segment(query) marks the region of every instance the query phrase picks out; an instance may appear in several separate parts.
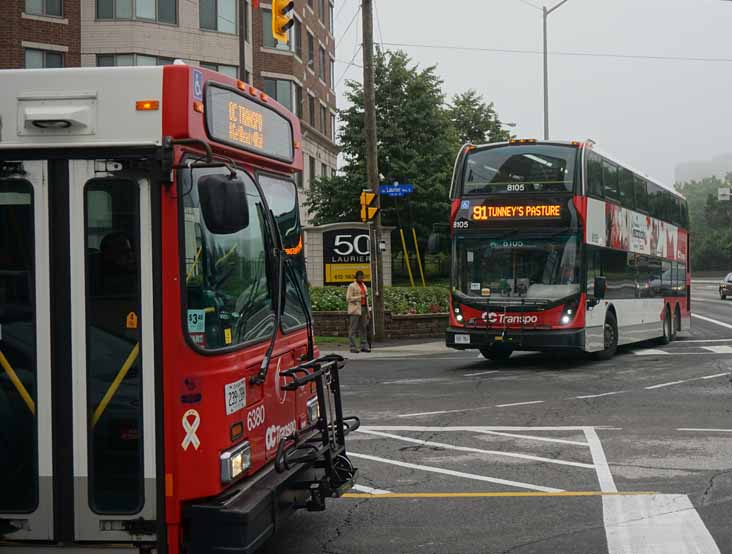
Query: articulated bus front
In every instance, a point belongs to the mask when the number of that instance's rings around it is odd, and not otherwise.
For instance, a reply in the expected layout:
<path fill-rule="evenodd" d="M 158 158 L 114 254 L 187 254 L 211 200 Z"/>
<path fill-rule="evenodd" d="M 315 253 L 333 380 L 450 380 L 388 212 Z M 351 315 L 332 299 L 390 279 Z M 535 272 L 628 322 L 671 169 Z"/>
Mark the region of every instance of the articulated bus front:
<path fill-rule="evenodd" d="M 584 291 L 582 284 L 582 241 L 579 203 L 575 199 L 580 183 L 580 145 L 571 143 L 537 143 L 533 141 L 513 141 L 484 147 L 466 146 L 458 157 L 452 189 L 451 233 L 452 237 L 452 273 L 450 324 L 447 334 L 447 346 L 459 349 L 478 349 L 484 356 L 494 359 L 507 358 L 515 350 L 585 349 Z"/>

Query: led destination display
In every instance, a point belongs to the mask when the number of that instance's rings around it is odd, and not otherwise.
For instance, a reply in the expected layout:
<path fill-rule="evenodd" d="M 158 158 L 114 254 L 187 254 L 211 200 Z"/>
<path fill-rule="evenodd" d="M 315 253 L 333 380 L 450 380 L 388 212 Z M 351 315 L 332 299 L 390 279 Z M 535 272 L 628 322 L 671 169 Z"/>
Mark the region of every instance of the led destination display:
<path fill-rule="evenodd" d="M 529 218 L 561 218 L 561 205 L 557 204 L 552 205 L 503 205 L 499 206 L 487 205 L 480 205 L 472 207 L 472 220 L 477 221 L 486 221 L 490 219 Z"/>

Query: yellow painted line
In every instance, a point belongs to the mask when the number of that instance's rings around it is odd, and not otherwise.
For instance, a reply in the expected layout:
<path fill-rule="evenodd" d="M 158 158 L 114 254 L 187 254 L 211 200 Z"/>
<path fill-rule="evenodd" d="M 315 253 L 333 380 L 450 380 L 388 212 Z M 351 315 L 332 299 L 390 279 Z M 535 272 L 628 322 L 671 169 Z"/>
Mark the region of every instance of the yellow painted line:
<path fill-rule="evenodd" d="M 118 389 L 129 370 L 136 360 L 139 354 L 139 341 L 134 347 L 130 353 L 96 409 L 93 415 L 92 422 L 92 427 L 95 427 L 98 421 L 103 414 L 112 398 L 116 393 Z"/>
<path fill-rule="evenodd" d="M 4 354 L 0 350 L 0 364 L 10 379 L 32 414 L 35 415 L 35 405 L 34 401 L 10 364 Z"/>
<path fill-rule="evenodd" d="M 659 493 L 646 491 L 634 492 L 613 492 L 591 491 L 566 491 L 564 492 L 479 492 L 447 493 L 389 493 L 379 494 L 357 493 L 347 493 L 342 496 L 345 498 L 398 498 L 406 499 L 427 498 L 480 498 L 503 497 L 587 497 L 610 496 L 644 496 L 657 494 Z"/>

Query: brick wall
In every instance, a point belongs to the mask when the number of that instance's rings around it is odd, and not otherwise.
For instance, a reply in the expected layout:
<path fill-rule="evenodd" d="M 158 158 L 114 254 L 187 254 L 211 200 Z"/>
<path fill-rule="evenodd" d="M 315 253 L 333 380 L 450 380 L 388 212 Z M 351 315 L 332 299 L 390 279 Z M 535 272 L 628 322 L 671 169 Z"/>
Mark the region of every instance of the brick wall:
<path fill-rule="evenodd" d="M 63 17 L 59 18 L 51 17 L 41 17 L 24 14 L 25 0 L 2 0 L 0 12 L 0 69 L 23 68 L 25 64 L 23 42 L 32 43 L 35 48 L 44 45 L 57 47 L 64 55 L 64 62 L 66 67 L 76 67 L 80 65 L 80 0 L 63 0 Z"/>
<path fill-rule="evenodd" d="M 391 315 L 388 311 L 385 315 L 385 336 L 389 339 L 424 338 L 439 338 L 445 336 L 445 331 L 448 326 L 448 314 Z M 316 335 L 327 336 L 348 336 L 348 317 L 346 312 L 314 312 L 314 323 Z"/>

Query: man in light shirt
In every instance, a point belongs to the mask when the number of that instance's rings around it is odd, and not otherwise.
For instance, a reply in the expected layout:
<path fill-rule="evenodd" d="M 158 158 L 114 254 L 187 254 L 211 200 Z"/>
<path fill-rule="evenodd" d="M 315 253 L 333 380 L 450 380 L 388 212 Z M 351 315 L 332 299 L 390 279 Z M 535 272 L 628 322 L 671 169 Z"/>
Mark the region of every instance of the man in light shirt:
<path fill-rule="evenodd" d="M 348 306 L 350 351 L 357 354 L 359 351 L 356 340 L 357 335 L 360 341 L 360 352 L 370 352 L 368 341 L 369 308 L 368 299 L 368 291 L 366 286 L 363 281 L 364 275 L 360 270 L 355 273 L 355 281 L 348 286 L 346 296 Z"/>

